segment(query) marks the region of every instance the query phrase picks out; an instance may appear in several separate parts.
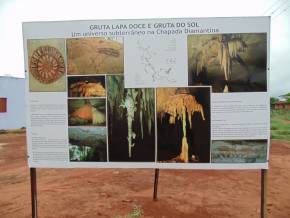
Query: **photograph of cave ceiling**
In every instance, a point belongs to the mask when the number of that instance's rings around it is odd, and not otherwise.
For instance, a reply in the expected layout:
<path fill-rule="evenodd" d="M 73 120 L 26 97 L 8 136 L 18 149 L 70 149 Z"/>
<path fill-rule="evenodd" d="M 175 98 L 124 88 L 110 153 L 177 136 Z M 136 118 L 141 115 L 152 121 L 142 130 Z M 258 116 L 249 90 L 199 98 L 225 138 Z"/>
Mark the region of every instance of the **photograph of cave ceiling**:
<path fill-rule="evenodd" d="M 267 33 L 236 33 L 234 34 L 224 34 L 202 35 L 188 35 L 188 81 L 189 85 L 212 85 L 213 92 L 223 93 L 232 92 L 267 92 Z"/>

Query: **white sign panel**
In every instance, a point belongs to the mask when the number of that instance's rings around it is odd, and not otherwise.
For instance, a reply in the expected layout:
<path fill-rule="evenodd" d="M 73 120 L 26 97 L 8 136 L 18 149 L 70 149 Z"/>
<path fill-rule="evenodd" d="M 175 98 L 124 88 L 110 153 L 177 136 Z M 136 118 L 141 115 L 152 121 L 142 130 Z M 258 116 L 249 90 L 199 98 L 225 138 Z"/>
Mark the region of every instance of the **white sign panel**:
<path fill-rule="evenodd" d="M 43 22 L 24 23 L 23 28 L 26 80 L 27 132 L 29 167 L 53 167 L 66 168 L 72 167 L 139 168 L 206 169 L 255 169 L 268 168 L 269 147 L 270 111 L 268 87 L 269 87 L 269 37 L 270 21 L 269 17 L 246 17 L 242 18 L 192 18 L 170 19 L 118 20 Z"/>

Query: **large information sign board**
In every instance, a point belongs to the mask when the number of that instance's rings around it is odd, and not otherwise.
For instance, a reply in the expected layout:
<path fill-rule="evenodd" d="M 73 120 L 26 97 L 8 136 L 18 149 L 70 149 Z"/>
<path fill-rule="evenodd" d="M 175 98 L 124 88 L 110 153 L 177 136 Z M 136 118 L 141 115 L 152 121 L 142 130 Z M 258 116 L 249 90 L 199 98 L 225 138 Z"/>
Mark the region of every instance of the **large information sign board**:
<path fill-rule="evenodd" d="M 269 49 L 270 17 L 244 17 L 242 18 L 193 18 L 169 19 L 113 20 L 46 22 L 23 23 L 26 83 L 27 127 L 28 158 L 30 167 L 93 167 L 116 168 L 172 168 L 195 169 L 268 169 L 269 149 L 270 109 L 269 94 Z"/>

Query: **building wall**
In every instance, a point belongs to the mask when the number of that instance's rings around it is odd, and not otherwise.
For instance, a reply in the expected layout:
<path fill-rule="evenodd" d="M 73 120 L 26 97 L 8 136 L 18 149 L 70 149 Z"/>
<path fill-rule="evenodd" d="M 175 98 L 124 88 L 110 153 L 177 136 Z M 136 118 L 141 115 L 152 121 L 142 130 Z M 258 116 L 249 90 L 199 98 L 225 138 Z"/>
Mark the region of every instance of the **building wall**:
<path fill-rule="evenodd" d="M 283 106 L 280 104 L 275 104 L 274 107 L 276 109 L 283 109 Z"/>
<path fill-rule="evenodd" d="M 5 113 L 0 113 L 0 129 L 12 129 L 24 127 L 26 126 L 25 107 L 25 79 L 23 78 L 5 77 L 0 77 L 0 97 L 7 98 L 7 112 Z"/>
<path fill-rule="evenodd" d="M 274 109 L 288 109 L 286 110 L 290 109 L 290 104 L 288 103 L 278 103 L 274 104 Z"/>

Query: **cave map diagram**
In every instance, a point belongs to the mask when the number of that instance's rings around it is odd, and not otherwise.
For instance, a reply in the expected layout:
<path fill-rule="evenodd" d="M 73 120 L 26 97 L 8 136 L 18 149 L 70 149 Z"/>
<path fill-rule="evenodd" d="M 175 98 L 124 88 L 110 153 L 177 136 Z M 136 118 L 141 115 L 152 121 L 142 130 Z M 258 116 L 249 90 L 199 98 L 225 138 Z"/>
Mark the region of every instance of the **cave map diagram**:
<path fill-rule="evenodd" d="M 177 44 L 178 39 L 171 37 L 162 37 L 162 41 L 156 37 L 134 38 L 134 40 L 130 39 L 130 44 L 125 44 L 125 85 L 127 88 L 140 87 L 156 87 L 179 86 L 187 86 L 187 73 L 186 45 Z"/>

